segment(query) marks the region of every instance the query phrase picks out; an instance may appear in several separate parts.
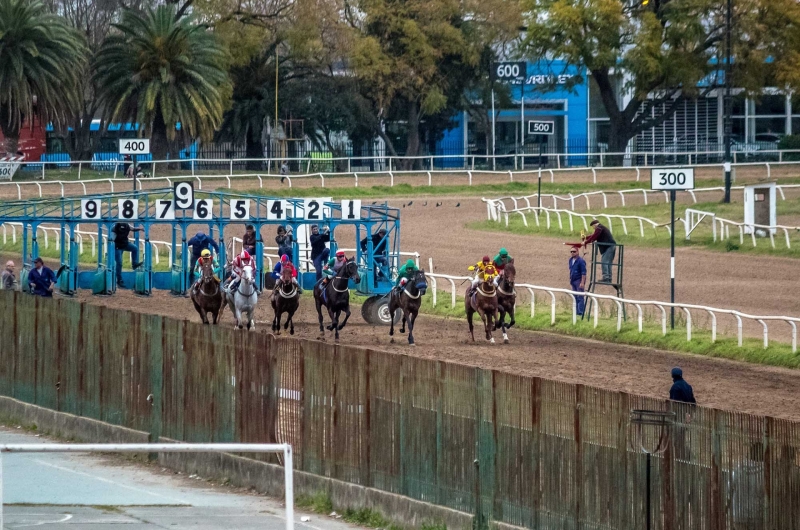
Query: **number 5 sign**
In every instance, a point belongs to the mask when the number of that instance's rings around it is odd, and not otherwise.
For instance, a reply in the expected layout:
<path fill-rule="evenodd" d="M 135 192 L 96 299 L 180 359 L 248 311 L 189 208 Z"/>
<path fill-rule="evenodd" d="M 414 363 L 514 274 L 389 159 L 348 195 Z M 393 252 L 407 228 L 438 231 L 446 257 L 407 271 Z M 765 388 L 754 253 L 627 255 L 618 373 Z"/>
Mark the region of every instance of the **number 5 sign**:
<path fill-rule="evenodd" d="M 656 190 L 689 190 L 694 189 L 695 185 L 694 180 L 694 168 L 686 168 L 678 167 L 676 168 L 660 168 L 651 170 L 651 189 Z"/>

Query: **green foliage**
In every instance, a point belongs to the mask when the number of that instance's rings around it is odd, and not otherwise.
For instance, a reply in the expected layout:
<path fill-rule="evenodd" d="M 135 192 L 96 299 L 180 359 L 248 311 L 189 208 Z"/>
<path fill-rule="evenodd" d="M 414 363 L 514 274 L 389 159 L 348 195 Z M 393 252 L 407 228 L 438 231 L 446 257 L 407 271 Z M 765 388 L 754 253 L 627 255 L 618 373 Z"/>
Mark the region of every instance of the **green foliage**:
<path fill-rule="evenodd" d="M 78 107 L 80 99 L 79 82 L 84 73 L 87 51 L 85 40 L 79 32 L 68 25 L 63 18 L 48 13 L 44 5 L 37 0 L 0 0 L 0 128 L 7 140 L 7 150 L 15 153 L 20 128 L 25 120 L 37 116 L 42 122 L 52 122 L 58 126 L 66 123 Z"/>
<path fill-rule="evenodd" d="M 609 117 L 611 151 L 619 152 L 638 131 L 660 124 L 672 115 L 680 101 L 700 96 L 722 83 L 720 66 L 725 60 L 726 3 L 715 0 L 658 0 L 627 2 L 612 0 L 523 0 L 527 9 L 528 29 L 524 44 L 525 55 L 565 60 L 571 67 L 586 68 L 594 81 Z M 797 71 L 800 4 L 791 0 L 757 0 L 756 2 L 733 2 L 733 84 L 752 92 L 759 92 L 766 86 L 800 87 L 800 75 Z M 641 110 L 665 102 L 667 109 L 659 116 Z M 623 106 L 619 91 L 627 92 L 633 97 Z"/>
<path fill-rule="evenodd" d="M 312 512 L 326 515 L 333 511 L 333 505 L 329 496 L 321 491 L 313 495 L 299 495 L 295 500 L 296 507 L 312 511 Z"/>
<path fill-rule="evenodd" d="M 783 150 L 800 150 L 800 134 L 785 135 L 780 139 L 777 148 Z M 800 160 L 800 152 L 795 153 L 785 153 L 782 160 L 789 161 L 795 161 Z"/>
<path fill-rule="evenodd" d="M 732 240 L 727 240 L 725 243 L 725 250 L 726 252 L 730 252 L 739 250 L 740 246 L 736 244 L 731 241 Z"/>
<path fill-rule="evenodd" d="M 166 154 L 168 142 L 176 137 L 176 125 L 180 123 L 180 135 L 186 140 L 211 139 L 216 128 L 220 124 L 230 89 L 227 73 L 227 54 L 212 32 L 189 17 L 176 18 L 175 6 L 167 5 L 141 13 L 128 10 L 124 11 L 121 23 L 114 26 L 118 32 L 105 40 L 96 58 L 94 78 L 100 91 L 100 101 L 110 121 L 131 121 L 141 124 L 152 134 L 154 155 L 161 158 Z"/>

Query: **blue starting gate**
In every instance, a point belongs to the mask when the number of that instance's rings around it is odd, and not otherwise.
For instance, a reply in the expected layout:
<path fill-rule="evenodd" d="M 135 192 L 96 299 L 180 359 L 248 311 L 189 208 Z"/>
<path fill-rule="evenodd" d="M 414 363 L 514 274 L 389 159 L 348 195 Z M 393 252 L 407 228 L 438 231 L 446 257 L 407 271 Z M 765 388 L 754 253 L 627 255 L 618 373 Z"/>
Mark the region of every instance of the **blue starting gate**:
<path fill-rule="evenodd" d="M 355 257 L 359 265 L 361 283 L 352 286 L 358 293 L 375 298 L 368 304 L 371 316 L 365 313 L 366 320 L 387 322 L 386 317 L 373 302 L 391 289 L 399 260 L 400 224 L 399 210 L 383 204 L 364 204 L 358 199 L 336 201 L 314 198 L 281 198 L 195 190 L 191 181 L 183 181 L 165 189 L 123 192 L 79 197 L 48 198 L 0 203 L 0 223 L 22 223 L 23 285 L 33 259 L 39 256 L 38 227 L 43 224 L 60 229 L 60 249 L 61 267 L 58 284 L 62 293 L 73 294 L 78 289 L 91 288 L 95 294 L 112 294 L 117 290 L 115 254 L 112 230 L 116 223 L 128 223 L 142 229 L 131 234 L 138 249 L 142 238 L 145 244 L 140 266 L 133 272 L 123 272 L 123 281 L 141 295 L 149 295 L 153 289 L 168 290 L 181 296 L 188 290 L 193 264 L 187 243 L 191 226 L 207 228 L 207 234 L 219 244 L 219 261 L 225 264 L 227 249 L 222 237 L 228 225 L 253 225 L 256 233 L 256 259 L 258 287 L 262 289 L 268 272 L 264 268 L 262 227 L 291 226 L 297 235 L 312 223 L 329 229 L 331 255 L 341 246 L 335 235 L 341 226 L 353 226 L 355 234 Z M 158 225 L 170 226 L 172 249 L 170 271 L 154 271 L 150 233 Z M 86 232 L 87 228 L 98 236 L 97 268 L 81 270 L 76 231 Z M 317 279 L 313 271 L 300 272 L 299 279 L 304 288 L 311 288 Z M 292 256 L 295 267 L 300 271 L 301 242 L 295 241 Z M 382 228 L 387 232 L 382 240 L 373 242 L 372 236 Z M 381 254 L 375 254 L 376 247 L 381 248 Z"/>

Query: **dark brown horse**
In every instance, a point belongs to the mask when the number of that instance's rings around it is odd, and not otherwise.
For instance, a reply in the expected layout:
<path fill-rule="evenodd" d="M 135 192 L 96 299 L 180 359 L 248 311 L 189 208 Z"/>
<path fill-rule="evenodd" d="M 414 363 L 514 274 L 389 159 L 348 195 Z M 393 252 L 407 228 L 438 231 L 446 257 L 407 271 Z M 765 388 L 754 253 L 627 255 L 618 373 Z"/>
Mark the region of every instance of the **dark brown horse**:
<path fill-rule="evenodd" d="M 391 291 L 388 305 L 389 313 L 392 317 L 390 327 L 390 336 L 394 336 L 394 314 L 400 309 L 402 309 L 403 315 L 400 333 L 405 333 L 406 322 L 408 325 L 408 341 L 409 345 L 414 346 L 413 330 L 415 321 L 419 312 L 422 299 L 421 298 L 425 293 L 427 289 L 427 282 L 424 271 L 418 270 L 410 281 L 399 291 L 394 289 Z M 394 337 L 390 340 L 394 344 Z"/>
<path fill-rule="evenodd" d="M 326 306 L 331 322 L 327 329 L 335 333 L 335 341 L 339 342 L 339 333 L 345 326 L 351 314 L 349 302 L 349 292 L 348 283 L 351 278 L 359 284 L 358 266 L 352 258 L 340 268 L 335 277 L 331 278 L 325 285 L 320 282 L 316 285 L 313 292 L 319 320 L 320 332 L 320 338 L 324 338 L 322 306 Z M 339 319 L 343 311 L 346 317 L 340 325 Z"/>
<path fill-rule="evenodd" d="M 513 259 L 505 265 L 503 273 L 499 279 L 497 291 L 498 308 L 499 316 L 495 329 L 499 326 L 502 330 L 504 343 L 509 344 L 507 330 L 515 324 L 515 305 L 516 301 L 515 282 L 515 277 L 516 273 Z M 505 320 L 506 313 L 509 315 L 510 321 L 507 325 Z"/>
<path fill-rule="evenodd" d="M 465 304 L 466 314 L 469 326 L 470 337 L 474 342 L 473 319 L 473 315 L 477 312 L 484 324 L 486 337 L 493 345 L 495 341 L 492 335 L 492 331 L 496 326 L 498 306 L 497 290 L 492 280 L 487 278 L 491 276 L 487 274 L 484 279 L 478 286 L 474 294 L 470 295 L 471 288 L 468 288 L 465 298 Z M 486 272 L 490 272 L 488 268 Z"/>
<path fill-rule="evenodd" d="M 288 314 L 283 330 L 289 328 L 290 335 L 294 334 L 293 316 L 299 307 L 300 294 L 297 288 L 293 282 L 292 271 L 293 269 L 289 267 L 281 267 L 281 285 L 276 290 L 271 299 L 271 303 L 274 313 L 274 318 L 272 324 L 272 329 L 276 335 L 280 335 L 281 320 L 284 312 Z"/>
<path fill-rule="evenodd" d="M 224 294 L 220 286 L 220 281 L 215 274 L 212 261 L 202 261 L 201 268 L 201 275 L 197 282 L 193 287 L 191 293 L 191 299 L 204 324 L 209 324 L 207 314 L 211 312 L 213 319 L 212 321 L 214 325 L 218 324 L 222 312 L 224 308 Z"/>

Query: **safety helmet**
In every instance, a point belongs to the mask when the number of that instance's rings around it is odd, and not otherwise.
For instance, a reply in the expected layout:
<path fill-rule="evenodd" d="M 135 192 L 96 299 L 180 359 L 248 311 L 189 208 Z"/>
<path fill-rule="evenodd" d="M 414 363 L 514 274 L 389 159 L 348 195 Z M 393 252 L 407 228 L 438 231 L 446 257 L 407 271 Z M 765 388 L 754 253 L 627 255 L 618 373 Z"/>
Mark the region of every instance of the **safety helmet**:
<path fill-rule="evenodd" d="M 345 252 L 341 250 L 340 250 L 336 252 L 336 256 L 339 257 L 343 257 L 345 256 Z"/>
<path fill-rule="evenodd" d="M 210 250 L 206 249 L 203 249 L 201 253 L 201 257 L 210 257 L 211 255 L 211 254 Z"/>
<path fill-rule="evenodd" d="M 279 225 L 277 228 L 277 232 L 280 233 L 282 231 L 286 232 L 286 227 L 283 225 Z"/>
<path fill-rule="evenodd" d="M 490 262 L 491 260 L 491 258 L 487 255 L 486 255 L 482 258 L 482 262 Z"/>
<path fill-rule="evenodd" d="M 412 259 L 408 259 L 406 263 L 406 266 L 410 268 L 411 267 L 416 267 L 416 264 L 414 260 Z"/>
<path fill-rule="evenodd" d="M 507 249 L 503 247 L 499 250 L 499 254 L 502 256 L 507 256 L 508 254 L 508 253 Z"/>
<path fill-rule="evenodd" d="M 289 260 L 288 255 L 284 254 L 285 255 L 282 255 L 280 260 L 281 260 L 282 263 L 287 263 Z"/>
<path fill-rule="evenodd" d="M 243 260 L 249 260 L 251 257 L 249 253 L 245 250 L 243 249 L 240 255 L 240 258 Z"/>

